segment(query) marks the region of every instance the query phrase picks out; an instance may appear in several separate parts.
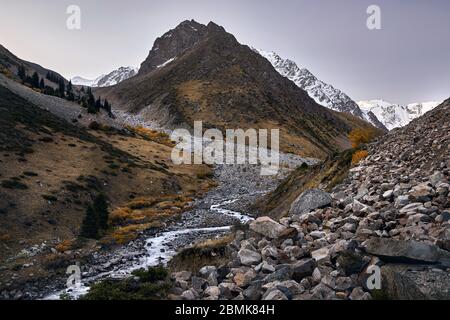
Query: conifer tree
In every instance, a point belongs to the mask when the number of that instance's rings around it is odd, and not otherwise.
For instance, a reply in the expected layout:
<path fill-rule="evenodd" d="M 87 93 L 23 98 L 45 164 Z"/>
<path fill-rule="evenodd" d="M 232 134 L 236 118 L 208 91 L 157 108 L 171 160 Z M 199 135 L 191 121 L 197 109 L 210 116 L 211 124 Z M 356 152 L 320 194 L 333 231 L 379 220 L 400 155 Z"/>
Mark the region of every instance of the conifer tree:
<path fill-rule="evenodd" d="M 26 71 L 24 66 L 22 65 L 21 64 L 18 68 L 18 74 L 19 78 L 23 81 L 25 81 L 26 77 Z"/>
<path fill-rule="evenodd" d="M 99 235 L 98 233 L 98 229 L 99 229 L 97 217 L 94 208 L 91 206 L 89 206 L 86 211 L 86 215 L 82 223 L 80 235 L 82 237 L 90 239 L 97 239 Z"/>
<path fill-rule="evenodd" d="M 100 229 L 105 230 L 108 228 L 108 219 L 109 217 L 108 206 L 105 195 L 101 193 L 95 198 L 94 203 L 94 209 L 97 216 L 98 221 L 98 225 Z"/>
<path fill-rule="evenodd" d="M 33 88 L 38 88 L 40 87 L 40 83 L 39 76 L 37 72 L 34 72 L 32 76 L 32 79 L 31 84 Z"/>
<path fill-rule="evenodd" d="M 39 85 L 40 90 L 41 89 L 45 89 L 45 85 L 44 78 L 41 78 Z"/>

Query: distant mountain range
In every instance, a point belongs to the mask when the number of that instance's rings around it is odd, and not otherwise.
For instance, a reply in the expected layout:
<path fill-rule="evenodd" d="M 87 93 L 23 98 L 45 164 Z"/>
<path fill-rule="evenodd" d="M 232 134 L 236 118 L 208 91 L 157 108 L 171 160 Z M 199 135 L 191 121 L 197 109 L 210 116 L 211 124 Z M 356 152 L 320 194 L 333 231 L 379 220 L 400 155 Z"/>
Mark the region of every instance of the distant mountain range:
<path fill-rule="evenodd" d="M 376 115 L 369 111 L 361 110 L 357 103 L 342 91 L 333 87 L 332 85 L 325 83 L 312 74 L 308 69 L 299 67 L 294 61 L 288 59 L 284 59 L 274 52 L 255 49 L 253 49 L 267 59 L 281 75 L 291 80 L 298 86 L 304 90 L 319 104 L 333 110 L 341 112 L 347 112 L 370 123 L 379 128 L 386 129 L 382 122 L 380 122 Z"/>
<path fill-rule="evenodd" d="M 371 112 L 390 130 L 396 128 L 405 126 L 415 119 L 436 108 L 441 102 L 434 102 L 416 103 L 405 105 L 394 104 L 383 100 L 369 100 L 367 101 L 362 101 L 358 102 L 359 107 L 366 112 Z"/>
<path fill-rule="evenodd" d="M 71 79 L 73 84 L 82 86 L 99 87 L 105 87 L 115 85 L 131 77 L 135 76 L 138 72 L 139 68 L 133 67 L 121 67 L 106 75 L 102 75 L 93 80 L 86 79 L 82 77 L 78 76 Z"/>

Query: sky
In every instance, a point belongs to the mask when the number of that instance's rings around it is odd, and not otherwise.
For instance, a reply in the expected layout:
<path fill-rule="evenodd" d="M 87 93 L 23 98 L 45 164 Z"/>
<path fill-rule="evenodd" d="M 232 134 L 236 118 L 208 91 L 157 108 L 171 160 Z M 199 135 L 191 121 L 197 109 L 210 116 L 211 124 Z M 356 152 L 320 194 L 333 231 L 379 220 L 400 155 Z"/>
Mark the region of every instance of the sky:
<path fill-rule="evenodd" d="M 185 20 L 193 19 L 204 24 L 213 21 L 235 35 L 239 42 L 264 50 L 277 52 L 281 57 L 292 59 L 301 67 L 306 67 L 320 79 L 340 89 L 355 100 L 381 99 L 400 104 L 429 101 L 442 101 L 450 96 L 450 1 L 446 0 L 231 0 L 224 1 L 210 0 L 166 0 L 162 1 L 146 0 L 0 0 L 0 43 L 19 57 L 56 71 L 68 78 L 82 76 L 89 79 L 109 72 L 121 66 L 138 66 L 147 56 L 155 39 Z M 367 28 L 367 8 L 374 4 L 379 6 L 381 13 L 381 30 L 371 30 Z M 68 30 L 66 22 L 69 17 L 66 11 L 69 5 L 77 5 L 81 10 L 81 28 L 77 30 Z"/>

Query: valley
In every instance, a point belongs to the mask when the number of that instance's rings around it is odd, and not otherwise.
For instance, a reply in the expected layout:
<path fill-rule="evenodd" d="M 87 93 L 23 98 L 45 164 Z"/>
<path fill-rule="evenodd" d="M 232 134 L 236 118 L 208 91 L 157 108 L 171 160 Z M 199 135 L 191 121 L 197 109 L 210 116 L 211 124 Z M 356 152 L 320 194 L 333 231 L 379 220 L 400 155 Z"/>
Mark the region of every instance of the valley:
<path fill-rule="evenodd" d="M 273 52 L 257 50 L 239 42 L 234 35 L 212 21 L 205 25 L 188 19 L 157 38 L 140 68 L 123 67 L 91 81 L 78 77 L 68 80 L 58 73 L 20 58 L 0 45 L 0 300 L 293 300 L 450 299 L 450 101 L 400 106 L 378 100 L 355 102 L 347 94 L 322 81 L 307 70 Z M 279 153 L 271 149 L 270 156 L 279 156 L 276 174 L 263 175 L 264 160 L 244 164 L 178 163 L 172 158 L 177 141 L 170 135 L 178 130 L 197 133 L 202 147 L 208 139 L 200 139 L 207 130 L 280 130 Z M 81 283 L 68 287 L 68 267 L 79 268 Z M 370 270 L 381 270 L 376 289 L 369 284 Z M 243 138 L 245 155 L 254 151 Z M 270 150 L 260 147 L 259 155 Z"/>

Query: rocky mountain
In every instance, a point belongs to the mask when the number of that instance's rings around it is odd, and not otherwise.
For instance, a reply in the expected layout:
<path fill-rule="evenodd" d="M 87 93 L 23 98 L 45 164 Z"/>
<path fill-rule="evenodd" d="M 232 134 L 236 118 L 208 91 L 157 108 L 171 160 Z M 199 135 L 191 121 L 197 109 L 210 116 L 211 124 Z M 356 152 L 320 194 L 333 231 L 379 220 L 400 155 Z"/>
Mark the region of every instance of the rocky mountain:
<path fill-rule="evenodd" d="M 114 85 L 134 76 L 138 73 L 139 69 L 134 67 L 121 67 L 113 71 L 106 75 L 102 75 L 93 80 L 89 80 L 82 77 L 77 76 L 71 79 L 72 83 L 75 85 L 94 87 L 105 87 Z"/>
<path fill-rule="evenodd" d="M 386 129 L 382 123 L 378 120 L 376 115 L 370 111 L 363 111 L 356 102 L 351 99 L 348 95 L 330 85 L 325 83 L 312 74 L 308 69 L 299 67 L 294 61 L 288 59 L 284 59 L 274 52 L 253 49 L 267 59 L 282 76 L 286 77 L 292 81 L 298 86 L 304 90 L 319 104 L 333 110 L 341 112 L 347 112 L 366 121 L 379 128 L 384 130 Z"/>
<path fill-rule="evenodd" d="M 383 100 L 369 100 L 357 102 L 358 104 L 363 111 L 367 112 L 371 112 L 390 130 L 396 128 L 405 126 L 415 119 L 422 116 L 433 109 L 441 103 L 437 102 L 415 103 L 406 105 L 394 104 Z"/>
<path fill-rule="evenodd" d="M 285 216 L 277 221 L 267 216 L 258 218 L 236 232 L 234 239 L 227 247 L 230 253 L 228 262 L 217 266 L 206 266 L 195 272 L 179 271 L 172 275 L 177 284 L 173 292 L 186 299 L 224 300 L 330 300 L 334 299 L 347 300 L 387 299 L 414 300 L 450 300 L 450 139 L 450 99 L 407 126 L 382 137 L 367 147 L 369 156 L 358 165 L 351 168 L 343 183 L 333 186 L 329 193 L 317 188 L 298 192 L 296 188 L 289 190 L 297 195 L 290 202 Z M 329 184 L 329 180 L 325 179 L 319 183 Z M 288 183 L 296 183 L 288 176 Z M 302 170 L 308 171 L 308 167 L 302 166 Z M 324 170 L 316 172 L 324 176 Z"/>
<path fill-rule="evenodd" d="M 299 152 L 305 155 L 321 157 L 335 150 L 348 147 L 347 134 L 355 127 L 364 127 L 369 125 L 349 114 L 335 112 L 319 105 L 292 82 L 279 74 L 268 61 L 248 47 L 239 43 L 234 36 L 226 32 L 224 28 L 212 23 L 205 25 L 192 21 L 186 21 L 156 40 L 148 57 L 142 64 L 138 75 L 115 86 L 107 88 L 98 88 L 96 92 L 124 110 L 141 115 L 148 120 L 157 122 L 167 127 L 190 126 L 197 120 L 203 120 L 204 127 L 231 128 L 281 128 L 281 148 L 286 151 Z"/>

